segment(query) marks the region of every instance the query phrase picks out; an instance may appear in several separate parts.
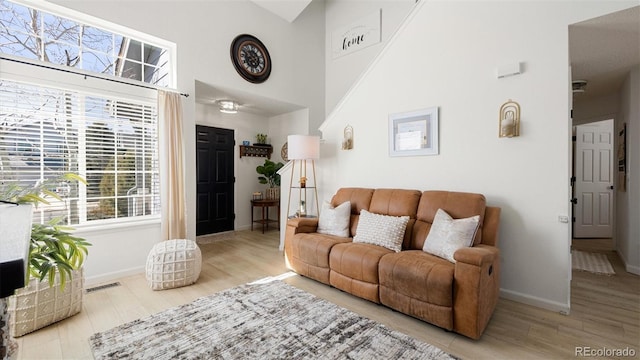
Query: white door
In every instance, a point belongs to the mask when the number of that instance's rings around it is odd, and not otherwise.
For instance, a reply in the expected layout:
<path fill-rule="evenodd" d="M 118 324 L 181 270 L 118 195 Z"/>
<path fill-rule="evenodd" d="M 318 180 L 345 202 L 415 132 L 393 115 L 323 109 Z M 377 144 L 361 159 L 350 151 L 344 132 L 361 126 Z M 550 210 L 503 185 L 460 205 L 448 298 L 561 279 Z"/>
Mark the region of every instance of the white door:
<path fill-rule="evenodd" d="M 574 209 L 575 219 L 573 236 L 577 238 L 611 238 L 613 231 L 613 201 L 614 193 L 613 186 L 614 182 L 613 175 L 613 150 L 614 146 L 613 125 L 613 120 L 608 120 L 576 126 L 575 173 L 576 178 L 575 189 Z"/>

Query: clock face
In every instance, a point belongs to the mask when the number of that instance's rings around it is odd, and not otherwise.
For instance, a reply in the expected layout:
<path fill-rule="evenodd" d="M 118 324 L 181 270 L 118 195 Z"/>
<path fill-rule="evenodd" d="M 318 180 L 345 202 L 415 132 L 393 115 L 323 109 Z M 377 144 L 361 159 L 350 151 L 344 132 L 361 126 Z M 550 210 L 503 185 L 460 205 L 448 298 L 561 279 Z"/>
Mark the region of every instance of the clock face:
<path fill-rule="evenodd" d="M 262 42 L 253 36 L 245 34 L 236 37 L 233 41 L 231 47 L 231 55 L 232 61 L 237 71 L 246 80 L 255 83 L 259 83 L 263 82 L 269 77 L 271 70 L 271 61 L 270 56 L 266 48 Z"/>

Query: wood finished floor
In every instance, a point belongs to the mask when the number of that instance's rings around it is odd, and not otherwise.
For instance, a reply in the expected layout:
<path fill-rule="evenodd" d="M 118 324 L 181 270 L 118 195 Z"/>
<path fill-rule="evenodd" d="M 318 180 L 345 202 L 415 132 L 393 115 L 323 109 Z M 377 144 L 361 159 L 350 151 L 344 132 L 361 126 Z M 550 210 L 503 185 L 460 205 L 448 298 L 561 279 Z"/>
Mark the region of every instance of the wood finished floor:
<path fill-rule="evenodd" d="M 571 314 L 567 316 L 501 298 L 485 333 L 479 341 L 471 340 L 345 293 L 314 281 L 298 276 L 290 277 L 286 281 L 291 284 L 423 341 L 427 342 L 464 359 L 575 359 L 575 347 L 580 346 L 595 349 L 618 349 L 631 348 L 635 350 L 636 358 L 640 358 L 640 284 L 639 277 L 625 272 L 617 255 L 607 247 L 606 243 L 587 243 L 578 240 L 573 247 L 587 250 L 606 252 L 616 271 L 616 276 L 604 276 L 574 271 L 571 291 L 572 297 Z M 20 347 L 17 359 L 92 359 L 88 339 L 91 334 L 179 305 L 224 289 L 269 276 L 286 273 L 282 253 L 278 251 L 279 234 L 273 230 L 264 235 L 259 232 L 239 231 L 224 240 L 200 245 L 203 255 L 203 265 L 201 275 L 197 283 L 191 286 L 163 291 L 150 291 L 143 274 L 117 279 L 122 285 L 89 293 L 84 296 L 84 307 L 81 313 L 63 321 L 17 339 Z"/>

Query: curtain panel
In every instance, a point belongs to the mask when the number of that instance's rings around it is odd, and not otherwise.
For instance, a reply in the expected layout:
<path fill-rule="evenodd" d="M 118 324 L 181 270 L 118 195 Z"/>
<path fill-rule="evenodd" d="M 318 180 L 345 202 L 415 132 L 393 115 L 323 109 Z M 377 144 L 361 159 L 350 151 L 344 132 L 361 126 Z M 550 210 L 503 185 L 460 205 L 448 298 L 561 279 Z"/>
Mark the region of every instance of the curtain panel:
<path fill-rule="evenodd" d="M 177 93 L 158 90 L 158 107 L 160 139 L 159 143 L 160 151 L 161 207 L 162 223 L 161 228 L 162 240 L 177 239 L 186 239 L 186 207 L 184 165 L 183 122 L 183 113 L 181 95 Z"/>

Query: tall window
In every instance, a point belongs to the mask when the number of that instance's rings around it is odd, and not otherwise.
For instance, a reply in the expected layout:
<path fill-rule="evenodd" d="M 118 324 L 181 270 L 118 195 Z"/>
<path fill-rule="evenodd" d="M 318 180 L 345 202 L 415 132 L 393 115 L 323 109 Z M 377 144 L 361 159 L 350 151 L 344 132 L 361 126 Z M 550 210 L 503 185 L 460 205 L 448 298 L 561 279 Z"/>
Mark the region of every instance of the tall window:
<path fill-rule="evenodd" d="M 29 187 L 42 181 L 56 178 L 67 172 L 77 173 L 86 179 L 88 185 L 62 182 L 54 189 L 63 201 L 52 200 L 50 205 L 37 207 L 35 221 L 46 221 L 60 216 L 70 225 L 87 223 L 93 220 L 114 219 L 159 214 L 159 189 L 156 102 L 143 102 L 98 95 L 0 79 L 0 181 L 4 187 L 13 184 Z"/>
<path fill-rule="evenodd" d="M 0 59 L 0 187 L 15 184 L 27 187 L 57 178 L 64 173 L 75 173 L 86 179 L 87 184 L 56 182 L 54 188 L 63 201 L 52 200 L 50 205 L 38 206 L 33 220 L 43 222 L 60 217 L 66 224 L 73 225 L 124 220 L 160 214 L 156 99 L 149 96 L 148 89 L 143 97 L 139 88 L 103 81 L 98 85 L 76 84 L 83 81 L 80 77 L 49 69 L 38 68 Z M 87 17 L 76 15 L 67 17 L 53 14 L 54 5 L 33 3 L 44 7 L 39 9 L 12 1 L 0 0 L 0 52 L 8 60 L 19 59 L 29 63 L 47 63 L 111 77 L 119 77 L 163 87 L 173 87 L 170 59 L 173 45 L 151 37 L 133 36 L 108 30 L 120 27 Z"/>

